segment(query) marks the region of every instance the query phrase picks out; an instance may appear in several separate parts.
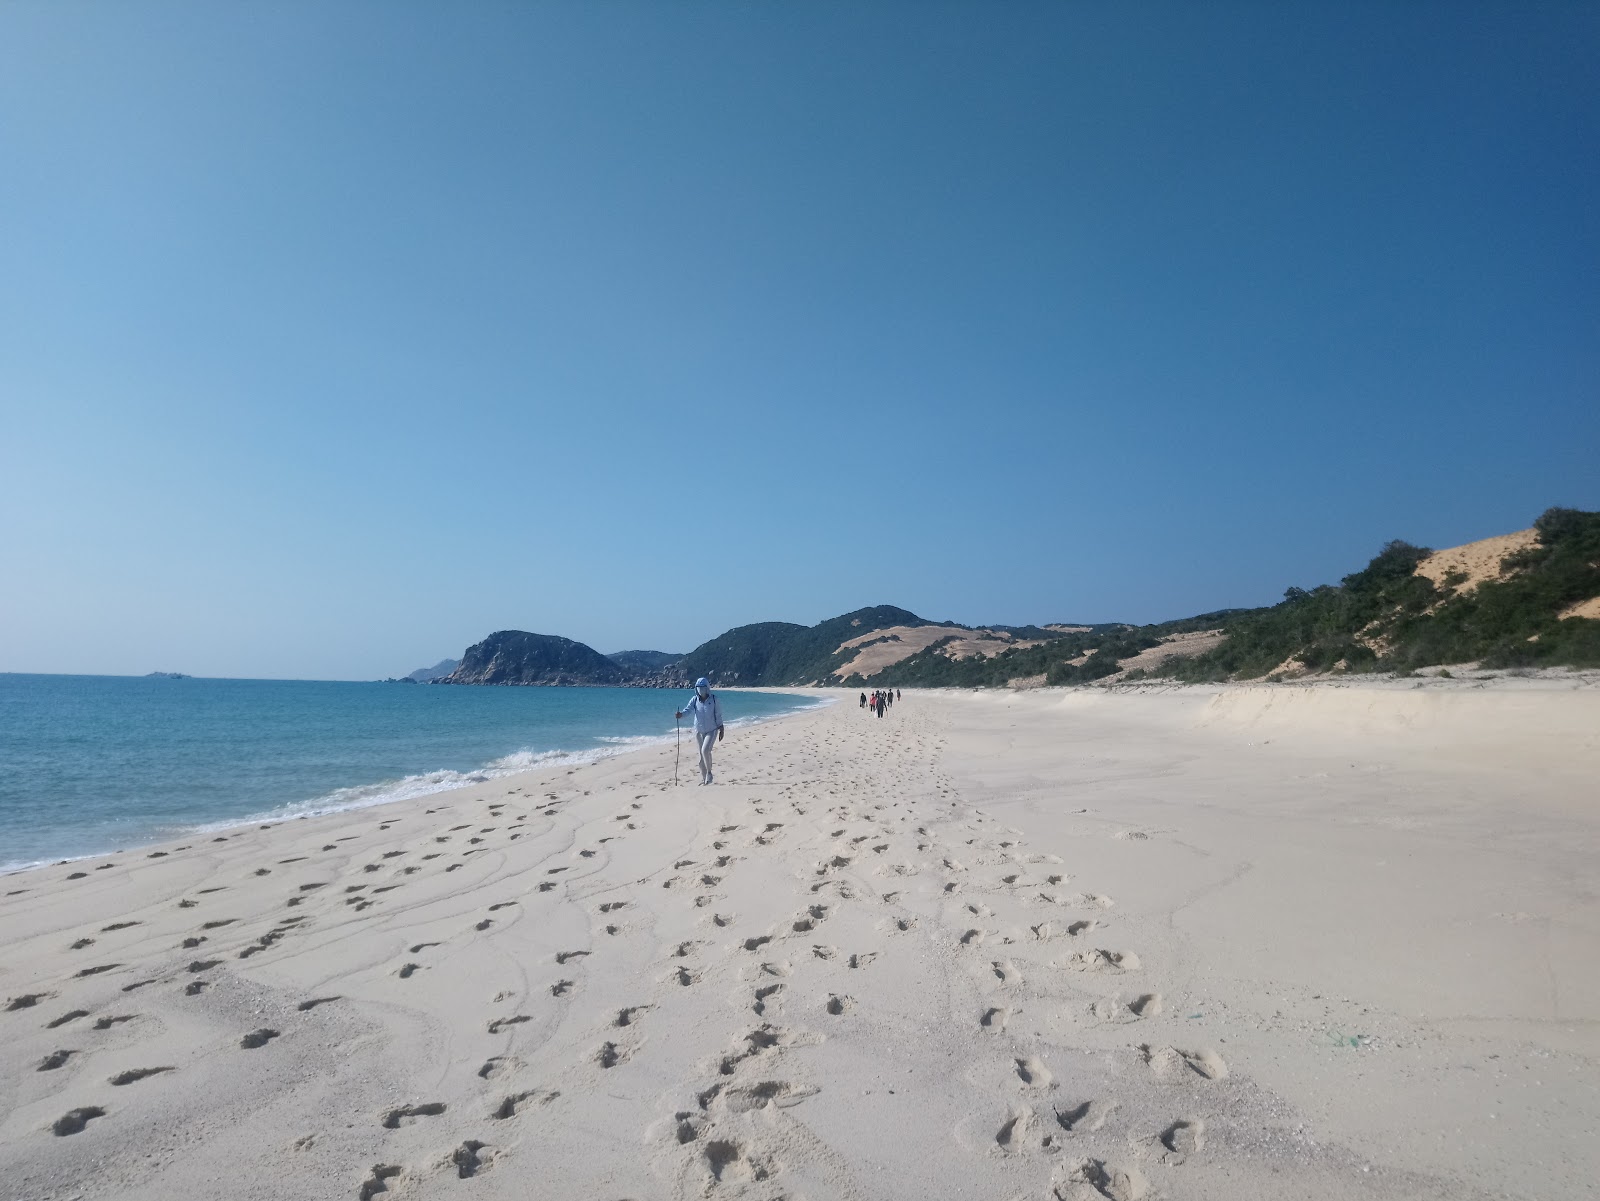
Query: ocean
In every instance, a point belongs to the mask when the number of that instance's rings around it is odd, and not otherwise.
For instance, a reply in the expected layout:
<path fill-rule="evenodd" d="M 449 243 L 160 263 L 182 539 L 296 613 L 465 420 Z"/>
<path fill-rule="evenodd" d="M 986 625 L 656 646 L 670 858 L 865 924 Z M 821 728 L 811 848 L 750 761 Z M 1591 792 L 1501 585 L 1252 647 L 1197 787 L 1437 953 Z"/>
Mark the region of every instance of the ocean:
<path fill-rule="evenodd" d="M 690 694 L 685 690 L 443 686 L 374 683 L 0 674 L 0 871 L 181 837 L 192 831 L 363 807 L 414 797 L 556 761 L 583 762 L 674 737 L 674 711 Z M 718 691 L 730 726 L 767 719 L 820 702 L 808 697 L 737 691 Z"/>

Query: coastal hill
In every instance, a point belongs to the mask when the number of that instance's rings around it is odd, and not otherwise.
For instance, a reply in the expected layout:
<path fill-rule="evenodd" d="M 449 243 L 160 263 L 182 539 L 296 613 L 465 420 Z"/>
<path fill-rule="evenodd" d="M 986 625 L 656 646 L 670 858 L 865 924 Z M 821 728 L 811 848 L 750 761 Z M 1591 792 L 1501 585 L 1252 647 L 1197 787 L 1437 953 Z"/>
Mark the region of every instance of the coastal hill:
<path fill-rule="evenodd" d="M 605 656 L 628 673 L 639 676 L 648 676 L 662 673 L 673 667 L 684 657 L 680 654 L 650 650 L 629 650 L 610 654 Z"/>
<path fill-rule="evenodd" d="M 459 660 L 446 658 L 431 667 L 420 668 L 407 674 L 403 679 L 407 679 L 420 683 L 427 683 L 439 678 L 447 676 L 459 666 Z"/>
<path fill-rule="evenodd" d="M 1530 529 L 1436 552 L 1401 541 L 1388 542 L 1365 568 L 1344 577 L 1339 584 L 1289 588 L 1278 605 L 1221 611 L 1145 626 L 1115 625 L 1061 632 L 1058 638 L 1004 649 L 994 656 L 955 657 L 939 642 L 869 675 L 841 680 L 848 685 L 997 686 L 1011 684 L 1067 684 L 1159 678 L 1198 682 L 1373 672 L 1409 673 L 1427 667 L 1469 663 L 1497 669 L 1600 666 L 1600 513 L 1557 508 L 1544 512 Z"/>
<path fill-rule="evenodd" d="M 1043 645 L 1069 634 L 1103 628 L 1086 626 L 1015 627 L 970 627 L 948 622 L 933 622 L 896 606 L 883 605 L 857 610 L 809 627 L 783 622 L 759 623 L 735 628 L 705 643 L 685 656 L 681 664 L 689 677 L 707 676 L 725 686 L 784 686 L 858 682 L 883 677 L 901 663 L 921 653 L 943 660 L 989 657 L 1010 649 Z"/>
<path fill-rule="evenodd" d="M 684 681 L 675 665 L 681 656 L 661 651 L 637 650 L 606 656 L 586 644 L 559 636 L 507 630 L 494 633 L 465 651 L 461 660 L 449 673 L 430 678 L 430 683 L 541 686 L 676 686 Z"/>
<path fill-rule="evenodd" d="M 457 669 L 435 683 L 507 685 L 614 685 L 622 683 L 626 677 L 624 669 L 589 646 L 564 637 L 513 630 L 497 631 L 465 650 Z"/>
<path fill-rule="evenodd" d="M 1045 625 L 973 627 L 929 620 L 894 605 L 873 605 L 810 626 L 765 621 L 731 629 L 680 657 L 661 652 L 627 651 L 608 657 L 571 639 L 502 630 L 465 651 L 460 665 L 441 684 L 578 684 L 676 687 L 704 674 L 720 686 L 1018 686 L 1166 678 L 1197 682 L 1381 671 L 1407 673 L 1426 667 L 1472 663 L 1487 667 L 1600 666 L 1600 513 L 1558 508 L 1545 511 L 1531 528 L 1440 551 L 1391 541 L 1364 567 L 1331 586 L 1290 587 L 1277 605 L 1217 611 L 1150 625 L 1054 622 Z"/>

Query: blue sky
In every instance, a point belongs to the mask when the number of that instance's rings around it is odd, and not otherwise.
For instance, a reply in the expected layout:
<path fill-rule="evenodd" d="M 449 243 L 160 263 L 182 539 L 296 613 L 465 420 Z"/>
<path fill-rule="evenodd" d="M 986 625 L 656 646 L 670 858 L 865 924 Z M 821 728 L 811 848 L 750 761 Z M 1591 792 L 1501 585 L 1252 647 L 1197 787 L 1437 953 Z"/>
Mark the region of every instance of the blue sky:
<path fill-rule="evenodd" d="M 1523 527 L 1551 503 L 1600 509 L 1600 10 L 1589 4 L 300 4 L 12 3 L 0 21 L 0 670 L 368 678 L 410 670 L 503 627 L 566 634 L 602 648 L 686 649 L 736 623 L 821 618 L 876 602 L 961 621 L 1156 620 L 1277 597 L 1354 571 L 1393 536 L 1438 547 Z"/>

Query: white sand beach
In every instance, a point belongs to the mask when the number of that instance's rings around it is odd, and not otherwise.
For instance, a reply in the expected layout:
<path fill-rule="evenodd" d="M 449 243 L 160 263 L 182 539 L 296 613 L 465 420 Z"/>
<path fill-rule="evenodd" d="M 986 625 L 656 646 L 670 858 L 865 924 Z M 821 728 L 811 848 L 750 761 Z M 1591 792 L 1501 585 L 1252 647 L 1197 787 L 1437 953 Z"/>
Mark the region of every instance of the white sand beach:
<path fill-rule="evenodd" d="M 1571 678 L 969 693 L 910 692 L 880 721 L 854 700 L 729 734 L 713 787 L 673 786 L 670 746 L 340 815 L 228 832 L 0 877 L 0 1197 L 50 1199 L 762 1198 L 1380 1199 L 1592 1197 L 1600 1174 L 1600 682 Z"/>

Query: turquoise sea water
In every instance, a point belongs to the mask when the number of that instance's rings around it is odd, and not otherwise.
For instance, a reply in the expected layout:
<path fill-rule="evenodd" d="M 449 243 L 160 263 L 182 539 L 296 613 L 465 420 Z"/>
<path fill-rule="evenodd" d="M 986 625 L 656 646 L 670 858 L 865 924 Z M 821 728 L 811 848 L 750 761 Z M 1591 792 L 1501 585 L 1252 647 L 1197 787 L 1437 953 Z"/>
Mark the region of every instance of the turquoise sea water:
<path fill-rule="evenodd" d="M 673 712 L 689 693 L 649 689 L 477 687 L 334 682 L 138 678 L 0 674 L 0 871 L 175 837 L 199 827 L 293 817 L 412 797 L 562 759 L 585 760 L 674 737 Z M 796 696 L 719 691 L 730 726 L 776 716 L 817 702 Z"/>

